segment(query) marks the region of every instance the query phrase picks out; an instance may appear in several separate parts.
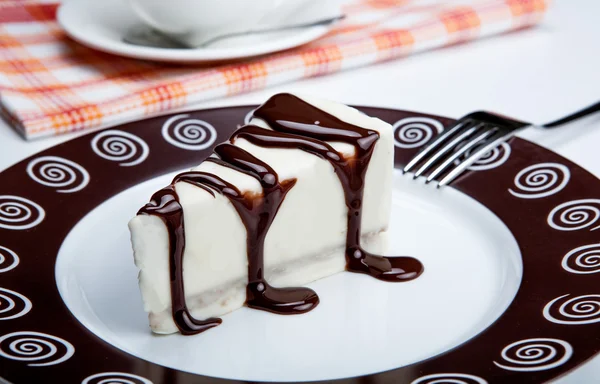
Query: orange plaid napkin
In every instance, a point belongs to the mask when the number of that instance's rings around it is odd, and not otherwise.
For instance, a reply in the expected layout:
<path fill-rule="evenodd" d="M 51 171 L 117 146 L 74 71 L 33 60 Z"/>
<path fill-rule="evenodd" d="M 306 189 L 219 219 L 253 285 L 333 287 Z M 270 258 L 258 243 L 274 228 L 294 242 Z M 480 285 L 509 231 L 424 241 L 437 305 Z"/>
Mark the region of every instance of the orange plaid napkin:
<path fill-rule="evenodd" d="M 345 4 L 346 19 L 322 38 L 310 44 L 288 51 L 239 63 L 206 68 L 168 66 L 112 56 L 85 47 L 67 38 L 55 21 L 56 4 L 35 0 L 0 0 L 0 112 L 25 138 L 30 139 L 111 125 L 119 122 L 142 118 L 214 98 L 237 94 L 277 84 L 363 66 L 417 52 L 529 26 L 539 22 L 547 7 L 547 0 L 446 1 L 437 0 L 355 0 Z"/>

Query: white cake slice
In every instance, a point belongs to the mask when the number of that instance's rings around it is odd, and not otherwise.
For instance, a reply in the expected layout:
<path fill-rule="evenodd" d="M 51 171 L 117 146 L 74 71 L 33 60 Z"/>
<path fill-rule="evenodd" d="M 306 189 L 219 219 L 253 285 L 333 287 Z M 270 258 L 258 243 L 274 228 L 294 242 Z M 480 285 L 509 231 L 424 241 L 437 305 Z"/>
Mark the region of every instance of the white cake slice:
<path fill-rule="evenodd" d="M 345 201 L 344 188 L 331 162 L 300 149 L 262 147 L 239 137 L 232 143 L 271 166 L 276 171 L 280 182 L 297 179 L 280 206 L 264 240 L 264 278 L 271 285 L 277 287 L 299 286 L 344 270 L 347 264 L 346 252 L 349 210 Z M 248 267 L 247 230 L 238 212 L 228 197 L 220 193 L 181 181 L 173 184 L 183 212 L 183 222 L 185 230 L 185 249 L 183 253 L 183 282 L 186 306 L 193 319 L 203 319 L 224 315 L 244 305 L 247 297 Z M 386 235 L 390 214 L 393 155 L 393 133 L 390 125 L 376 118 L 371 118 L 348 106 L 306 97 L 298 97 L 304 102 L 346 123 L 378 133 L 380 138 L 375 142 L 364 180 L 360 243 L 367 251 L 380 254 L 386 251 L 387 242 Z M 145 309 L 149 313 L 150 327 L 155 333 L 172 333 L 178 331 L 171 309 L 170 262 L 170 239 L 167 226 L 161 217 L 149 214 L 139 214 L 129 222 L 136 266 L 140 269 L 139 282 Z M 205 161 L 193 170 L 213 174 L 232 184 L 247 196 L 263 194 L 263 188 L 255 177 L 213 162 Z M 356 155 L 356 148 L 348 143 L 328 142 L 338 153 L 349 159 Z M 255 117 L 250 123 L 270 130 L 269 125 Z"/>

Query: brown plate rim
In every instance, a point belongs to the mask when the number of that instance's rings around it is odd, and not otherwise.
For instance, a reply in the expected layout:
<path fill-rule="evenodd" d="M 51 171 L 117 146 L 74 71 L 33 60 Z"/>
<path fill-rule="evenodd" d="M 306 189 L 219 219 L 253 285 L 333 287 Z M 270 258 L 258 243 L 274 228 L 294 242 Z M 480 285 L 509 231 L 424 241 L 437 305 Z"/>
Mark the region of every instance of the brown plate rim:
<path fill-rule="evenodd" d="M 61 244 L 75 224 L 101 203 L 120 192 L 149 179 L 197 164 L 208 155 L 215 144 L 226 139 L 255 106 L 235 106 L 169 114 L 95 131 L 42 151 L 0 172 L 0 219 L 0 377 L 13 384 L 40 382 L 60 378 L 62 383 L 98 383 L 109 378 L 144 384 L 238 383 L 242 381 L 201 376 L 164 367 L 133 356 L 107 343 L 85 328 L 70 312 L 60 297 L 55 281 L 54 264 Z M 514 138 L 474 166 L 472 170 L 454 182 L 451 186 L 477 200 L 497 215 L 513 233 L 522 252 L 523 280 L 516 297 L 500 318 L 478 335 L 449 351 L 420 362 L 388 371 L 359 377 L 338 379 L 335 383 L 391 383 L 424 384 L 446 379 L 468 384 L 521 382 L 542 383 L 560 376 L 594 356 L 600 349 L 600 317 L 600 248 L 597 230 L 600 226 L 600 180 L 576 164 L 538 145 L 519 138 Z M 425 144 L 455 120 L 438 116 L 387 108 L 357 107 L 364 112 L 394 124 L 395 165 L 400 168 Z M 206 134 L 202 143 L 183 142 L 173 131 L 177 123 L 187 124 L 192 119 Z M 54 164 L 70 168 L 75 176 L 68 184 L 61 183 L 42 171 L 43 164 Z M 28 219 L 21 216 L 5 209 L 11 204 L 26 207 L 32 213 Z"/>

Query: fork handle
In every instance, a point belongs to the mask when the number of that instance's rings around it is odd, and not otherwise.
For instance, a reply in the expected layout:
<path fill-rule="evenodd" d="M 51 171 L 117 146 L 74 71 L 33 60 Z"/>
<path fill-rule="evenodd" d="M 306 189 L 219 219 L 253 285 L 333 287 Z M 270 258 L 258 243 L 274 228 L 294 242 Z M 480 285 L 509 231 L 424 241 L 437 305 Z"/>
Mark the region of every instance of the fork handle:
<path fill-rule="evenodd" d="M 540 126 L 543 128 L 556 128 L 586 116 L 600 111 L 600 101 L 583 109 L 579 111 L 562 118 Z"/>

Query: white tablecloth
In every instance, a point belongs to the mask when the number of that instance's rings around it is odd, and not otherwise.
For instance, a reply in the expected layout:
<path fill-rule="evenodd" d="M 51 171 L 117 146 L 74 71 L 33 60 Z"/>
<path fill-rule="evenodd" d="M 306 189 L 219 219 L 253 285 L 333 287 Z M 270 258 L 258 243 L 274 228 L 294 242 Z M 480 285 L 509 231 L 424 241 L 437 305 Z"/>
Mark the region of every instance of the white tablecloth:
<path fill-rule="evenodd" d="M 544 24 L 536 28 L 476 42 L 425 53 L 407 58 L 357 70 L 273 88 L 258 92 L 202 104 L 197 108 L 259 103 L 273 93 L 285 91 L 301 92 L 352 104 L 399 108 L 455 117 L 480 109 L 495 111 L 527 121 L 544 123 L 600 100 L 600 52 L 598 48 L 600 33 L 600 0 L 556 0 Z M 529 130 L 521 135 L 578 163 L 600 178 L 600 115 L 556 131 Z M 5 168 L 41 150 L 73 138 L 75 134 L 26 143 L 0 119 L 0 170 Z M 561 384 L 583 384 L 600 382 L 600 354 L 580 368 L 555 382 Z"/>

